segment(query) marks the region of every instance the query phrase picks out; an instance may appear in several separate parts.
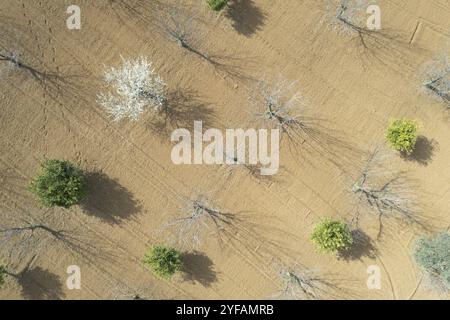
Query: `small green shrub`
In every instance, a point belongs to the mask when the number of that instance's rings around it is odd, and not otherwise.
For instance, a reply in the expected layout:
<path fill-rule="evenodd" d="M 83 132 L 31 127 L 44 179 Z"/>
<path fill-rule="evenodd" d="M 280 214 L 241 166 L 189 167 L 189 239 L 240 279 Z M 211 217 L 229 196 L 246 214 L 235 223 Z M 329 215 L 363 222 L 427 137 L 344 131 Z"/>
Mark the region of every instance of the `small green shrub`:
<path fill-rule="evenodd" d="M 50 207 L 58 206 L 67 208 L 80 202 L 86 194 L 86 184 L 85 177 L 82 171 L 68 161 L 60 160 L 45 160 L 42 164 L 42 173 L 33 179 L 30 184 L 30 189 L 39 199 L 43 205 Z"/>
<path fill-rule="evenodd" d="M 210 8 L 215 11 L 221 11 L 227 5 L 228 1 L 229 0 L 207 0 L 207 2 Z"/>
<path fill-rule="evenodd" d="M 418 125 L 416 121 L 407 119 L 399 119 L 391 122 L 388 128 L 387 133 L 387 139 L 392 148 L 405 154 L 410 155 L 414 150 L 415 144 L 416 146 Z"/>
<path fill-rule="evenodd" d="M 325 252 L 330 253 L 334 253 L 349 250 L 353 243 L 353 240 L 351 232 L 348 226 L 344 222 L 333 220 L 327 218 L 315 227 L 311 237 L 312 242 L 316 244 L 319 250 Z"/>
<path fill-rule="evenodd" d="M 417 264 L 427 272 L 428 274 L 437 279 L 448 289 L 450 289 L 450 234 L 446 233 L 441 233 L 436 235 L 428 237 L 425 236 L 418 239 L 415 246 L 414 253 L 414 258 Z"/>
<path fill-rule="evenodd" d="M 182 256 L 180 252 L 173 248 L 162 246 L 153 246 L 144 257 L 143 262 L 144 266 L 149 267 L 156 275 L 166 279 L 168 279 L 176 273 L 176 272 L 181 270 L 183 264 L 182 261 Z"/>

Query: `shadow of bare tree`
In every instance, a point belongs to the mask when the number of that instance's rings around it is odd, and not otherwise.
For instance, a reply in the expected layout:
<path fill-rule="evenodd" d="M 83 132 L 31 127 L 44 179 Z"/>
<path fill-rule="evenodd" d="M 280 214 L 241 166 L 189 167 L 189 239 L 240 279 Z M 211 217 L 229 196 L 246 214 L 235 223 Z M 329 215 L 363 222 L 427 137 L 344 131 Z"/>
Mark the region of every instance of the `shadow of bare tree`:
<path fill-rule="evenodd" d="M 41 268 L 42 267 L 33 267 L 23 271 L 17 276 L 17 280 L 21 287 L 22 288 L 21 293 L 24 298 L 30 300 L 56 300 L 66 297 L 62 289 L 62 284 L 59 276 Z"/>
<path fill-rule="evenodd" d="M 118 258 L 117 253 L 109 244 L 102 240 L 100 240 L 91 234 L 91 232 L 82 228 L 78 228 L 81 230 L 76 229 L 52 231 L 51 234 L 54 237 L 49 239 L 51 241 L 57 240 L 66 248 L 74 253 L 78 254 L 91 263 L 105 262 L 112 263 Z M 51 245 L 55 245 L 52 241 Z"/>
<path fill-rule="evenodd" d="M 276 271 L 282 281 L 281 289 L 273 295 L 273 298 L 287 300 L 325 300 L 330 299 L 334 300 L 349 299 L 361 299 L 360 295 L 353 287 L 353 280 L 339 277 L 329 273 L 324 273 L 311 269 L 300 263 L 296 262 L 290 265 L 283 263 L 280 265 L 275 265 Z"/>
<path fill-rule="evenodd" d="M 224 49 L 214 52 L 210 49 L 216 46 L 210 44 L 207 39 L 210 37 L 211 30 L 207 24 L 199 18 L 198 14 L 199 8 L 190 7 L 180 3 L 175 6 L 168 6 L 163 10 L 158 10 L 155 22 L 158 27 L 156 32 L 161 34 L 165 38 L 174 43 L 182 50 L 210 64 L 218 74 L 223 77 L 227 76 L 239 80 L 252 80 L 253 78 L 243 70 L 248 70 L 253 64 L 251 60 L 247 57 L 238 58 L 235 51 L 230 54 L 224 54 Z"/>
<path fill-rule="evenodd" d="M 191 252 L 183 254 L 184 274 L 184 280 L 187 281 L 198 282 L 205 287 L 208 287 L 217 280 L 217 275 L 214 269 L 213 263 L 209 257 L 203 253 L 198 251 Z"/>
<path fill-rule="evenodd" d="M 411 46 L 412 39 L 410 33 L 394 29 L 383 25 L 382 29 L 369 28 L 367 22 L 367 16 L 366 9 L 374 2 L 369 0 L 338 0 L 334 1 L 325 1 L 325 6 L 321 9 L 323 16 L 322 23 L 326 23 L 343 37 L 344 47 L 355 49 L 356 57 L 362 64 L 364 68 L 372 66 L 376 63 L 390 69 L 395 69 L 398 73 L 413 72 L 416 67 L 412 61 L 416 59 L 418 55 L 421 55 L 427 51 L 418 45 Z M 322 32 L 319 28 L 317 32 Z M 355 42 L 353 45 L 349 42 Z"/>
<path fill-rule="evenodd" d="M 150 1 L 136 0 L 108 0 L 102 3 L 101 1 L 93 3 L 98 9 L 105 10 L 111 10 L 122 24 L 125 24 L 127 20 L 132 19 L 139 22 L 143 24 L 147 27 L 151 27 L 155 22 L 155 13 L 166 8 L 172 6 L 166 1 L 154 0 Z"/>
<path fill-rule="evenodd" d="M 209 53 L 202 58 L 211 64 L 216 72 L 223 77 L 227 76 L 235 80 L 241 81 L 245 83 L 251 83 L 256 80 L 253 76 L 249 74 L 248 70 L 255 68 L 255 64 L 253 60 L 248 57 L 244 58 L 230 55 Z"/>
<path fill-rule="evenodd" d="M 423 200 L 424 193 L 421 189 L 418 181 L 409 177 L 405 172 L 393 170 L 389 165 L 391 155 L 380 149 L 380 147 L 376 147 L 369 157 L 359 177 L 354 183 L 352 187 L 352 191 L 357 199 L 357 209 L 352 221 L 358 227 L 359 220 L 362 215 L 372 215 L 378 219 L 378 226 L 379 224 L 377 239 L 381 237 L 386 226 L 388 231 L 395 232 L 393 228 L 396 224 L 400 223 L 404 225 L 413 225 L 423 230 L 431 230 L 435 220 L 431 219 L 426 213 Z M 398 223 L 393 224 L 394 220 Z"/>
<path fill-rule="evenodd" d="M 166 237 L 166 242 L 178 248 L 182 248 L 189 252 L 197 250 L 206 243 L 210 245 L 217 244 L 221 251 L 227 246 L 239 247 L 242 253 L 261 263 L 275 256 L 283 256 L 288 257 L 299 253 L 290 248 L 289 244 L 300 240 L 296 235 L 278 226 L 280 222 L 278 218 L 260 213 L 238 212 L 230 213 L 220 209 L 211 203 L 211 198 L 201 195 L 182 197 L 182 205 L 180 209 L 183 213 L 182 217 L 176 216 L 169 219 L 161 228 L 162 237 Z M 263 246 L 265 250 L 258 250 Z"/>
<path fill-rule="evenodd" d="M 48 67 L 42 62 L 29 62 L 21 59 L 23 57 L 14 57 L 12 53 L 5 55 L 0 52 L 0 63 L 5 62 L 11 65 L 10 69 L 21 76 L 24 79 L 32 79 L 44 91 L 44 95 L 50 98 L 55 102 L 64 107 L 69 103 L 80 104 L 91 104 L 95 99 L 95 95 L 91 85 L 98 80 L 88 76 L 86 71 L 75 74 L 71 74 L 61 71 L 59 67 Z M 17 79 L 16 82 L 21 81 Z"/>
<path fill-rule="evenodd" d="M 281 182 L 280 177 L 281 173 L 285 171 L 285 166 L 280 166 L 277 173 L 273 175 L 261 175 L 261 169 L 264 168 L 261 164 L 251 165 L 253 164 L 239 163 L 238 158 L 233 158 L 234 164 L 224 164 L 223 166 L 228 169 L 229 177 L 231 177 L 235 171 L 236 172 L 239 170 L 243 170 L 253 178 L 259 182 L 264 182 L 270 184 L 276 182 Z M 227 157 L 227 155 L 224 156 Z"/>
<path fill-rule="evenodd" d="M 438 97 L 448 106 L 446 107 L 450 107 L 450 91 L 445 87 L 449 87 L 450 80 L 445 81 L 438 78 L 439 79 L 434 79 L 430 81 L 424 85 L 427 89 L 437 97 Z M 438 81 L 441 80 L 441 82 Z"/>
<path fill-rule="evenodd" d="M 110 178 L 106 175 L 100 172 L 93 172 L 88 174 L 86 178 L 88 189 L 88 194 L 81 204 L 81 206 L 87 214 L 96 216 L 110 223 L 118 223 L 139 212 L 141 208 L 138 202 L 130 192 L 116 181 Z"/>
<path fill-rule="evenodd" d="M 50 60 L 46 58 L 45 51 L 40 54 L 36 54 L 35 48 L 41 44 L 28 31 L 28 26 L 17 24 L 14 17 L 0 16 L 0 69 L 6 68 L 8 77 L 18 77 L 10 81 L 19 84 L 28 80 L 34 81 L 43 91 L 43 95 L 44 99 L 49 98 L 58 104 L 63 108 L 70 110 L 75 106 L 84 105 L 92 105 L 95 100 L 96 92 L 96 87 L 100 84 L 98 79 L 92 76 L 90 71 L 86 69 L 79 61 L 75 61 L 58 65 L 54 59 Z"/>
<path fill-rule="evenodd" d="M 359 148 L 348 141 L 346 136 L 341 132 L 335 129 L 331 129 L 326 120 L 308 116 L 299 116 L 296 120 L 283 128 L 283 134 L 282 139 L 286 139 L 287 145 L 293 157 L 302 161 L 307 161 L 310 165 L 315 166 L 315 159 L 307 157 L 313 155 L 319 155 L 331 163 L 344 172 L 348 172 L 350 167 L 359 161 L 364 152 Z"/>
<path fill-rule="evenodd" d="M 232 26 L 238 33 L 248 37 L 256 32 L 261 29 L 264 24 L 265 16 L 264 12 L 259 8 L 257 6 L 253 0 L 233 0 L 229 2 L 228 7 L 226 11 L 226 17 L 230 19 L 232 23 Z"/>

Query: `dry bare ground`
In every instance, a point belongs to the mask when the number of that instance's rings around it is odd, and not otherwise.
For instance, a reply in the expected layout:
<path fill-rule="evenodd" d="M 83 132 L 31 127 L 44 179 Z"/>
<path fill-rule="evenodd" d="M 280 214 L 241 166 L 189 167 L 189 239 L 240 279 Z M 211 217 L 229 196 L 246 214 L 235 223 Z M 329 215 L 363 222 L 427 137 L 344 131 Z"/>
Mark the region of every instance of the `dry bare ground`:
<path fill-rule="evenodd" d="M 40 223 L 55 231 L 35 230 L 26 234 L 9 234 L 2 242 L 0 258 L 21 275 L 19 281 L 10 278 L 0 292 L 0 298 L 27 299 L 117 299 L 136 295 L 152 299 L 245 299 L 270 298 L 286 288 L 279 271 L 297 264 L 327 280 L 320 299 L 409 299 L 441 297 L 421 284 L 421 275 L 411 259 L 411 243 L 419 234 L 448 228 L 450 224 L 449 118 L 444 103 L 423 89 L 420 68 L 447 48 L 450 35 L 450 2 L 445 0 L 382 0 L 383 30 L 362 44 L 358 34 L 337 29 L 333 21 L 333 1 L 263 0 L 236 0 L 220 15 L 210 12 L 203 1 L 160 1 L 120 0 L 78 1 L 82 11 L 82 30 L 68 30 L 65 25 L 69 0 L 32 1 L 4 0 L 0 2 L 0 48 L 12 48 L 28 67 L 15 71 L 0 69 L 0 201 L 1 227 L 22 225 L 26 222 Z M 260 79 L 275 79 L 280 76 L 290 81 L 298 81 L 298 89 L 307 102 L 306 115 L 316 128 L 311 136 L 282 140 L 280 174 L 265 180 L 242 167 L 231 170 L 225 166 L 175 166 L 170 159 L 170 132 L 177 127 L 192 129 L 194 120 L 202 120 L 209 128 L 245 128 L 255 125 L 251 99 Z M 408 176 L 408 192 L 414 193 L 418 215 L 427 221 L 426 225 L 383 216 L 383 229 L 380 234 L 378 215 L 369 212 L 352 190 L 374 148 L 384 142 L 385 128 L 390 118 L 406 116 L 420 120 L 422 137 L 413 158 L 403 159 L 394 154 L 382 167 Z M 102 87 L 101 77 L 106 67 L 120 64 L 121 58 L 149 57 L 169 88 L 176 112 L 156 121 L 149 112 L 137 122 L 113 122 L 95 100 Z M 218 240 L 214 229 L 205 235 L 206 240 L 186 254 L 185 272 L 169 281 L 157 279 L 140 264 L 148 245 L 163 243 L 170 237 L 161 226 L 183 215 L 180 209 L 187 200 L 203 195 L 227 213 L 227 224 Z M 81 205 L 70 209 L 42 209 L 27 190 L 28 180 L 36 173 L 43 158 L 61 158 L 73 161 L 88 172 L 90 195 Z M 363 241 L 349 257 L 339 258 L 318 253 L 308 239 L 314 224 L 329 215 L 352 222 L 358 211 L 359 220 L 354 226 Z M 161 14 L 174 6 L 197 14 L 193 23 L 195 51 L 188 50 L 169 40 L 161 25 Z M 69 264 L 81 266 L 82 290 L 68 290 L 65 284 Z M 382 290 L 367 289 L 367 266 L 378 265 L 382 271 Z"/>

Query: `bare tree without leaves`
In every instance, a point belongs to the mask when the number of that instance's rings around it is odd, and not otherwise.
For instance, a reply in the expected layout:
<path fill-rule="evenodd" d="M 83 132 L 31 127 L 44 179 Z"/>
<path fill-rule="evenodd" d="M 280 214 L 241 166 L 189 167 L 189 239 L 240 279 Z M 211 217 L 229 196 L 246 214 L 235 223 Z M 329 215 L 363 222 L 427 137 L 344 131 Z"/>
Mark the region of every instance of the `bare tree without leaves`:
<path fill-rule="evenodd" d="M 338 2 L 332 1 L 329 5 L 330 7 L 335 6 L 335 12 L 331 23 L 332 27 L 339 32 L 349 34 L 349 35 L 356 34 L 364 48 L 368 49 L 382 44 L 379 30 L 372 30 L 368 28 L 367 23 L 367 17 L 368 19 L 367 10 L 371 4 L 377 3 L 375 1 L 365 0 L 338 0 Z M 333 11 L 332 8 L 327 10 Z"/>
<path fill-rule="evenodd" d="M 423 226 L 422 222 L 419 215 L 419 209 L 411 182 L 408 180 L 403 172 L 393 172 L 383 164 L 387 157 L 378 146 L 370 155 L 359 177 L 352 187 L 352 191 L 358 198 L 358 209 L 353 221 L 358 224 L 361 212 L 374 212 L 378 214 L 379 222 L 379 230 L 378 237 L 381 236 L 383 224 L 382 218 L 397 218 L 405 222 L 412 223 L 418 223 Z M 359 208 L 360 204 L 362 209 Z"/>
<path fill-rule="evenodd" d="M 280 79 L 272 84 L 265 81 L 259 81 L 257 88 L 257 96 L 254 97 L 254 101 L 259 104 L 263 108 L 262 112 L 256 114 L 261 118 L 270 121 L 277 127 L 289 134 L 290 129 L 298 127 L 300 129 L 306 127 L 302 122 L 300 116 L 294 116 L 290 114 L 293 109 L 305 106 L 304 99 L 298 91 L 296 91 L 297 82 L 295 81 L 290 83 Z"/>
<path fill-rule="evenodd" d="M 154 294 L 148 290 L 140 288 L 136 289 L 128 287 L 125 283 L 118 283 L 116 287 L 111 290 L 111 299 L 116 300 L 152 300 L 152 296 Z"/>
<path fill-rule="evenodd" d="M 29 75 L 39 82 L 50 81 L 55 77 L 55 74 L 46 70 L 49 68 L 44 67 L 42 61 L 39 61 L 39 56 L 35 51 L 35 47 L 27 48 L 23 44 L 28 42 L 35 43 L 31 37 L 20 28 L 13 21 L 6 19 L 4 25 L 0 21 L 0 73 L 10 73 L 16 71 L 24 71 Z"/>
<path fill-rule="evenodd" d="M 11 51 L 0 47 L 0 63 L 4 63 L 5 74 L 6 73 L 16 70 L 21 70 L 26 72 L 32 76 L 36 80 L 40 82 L 47 81 L 57 77 L 53 73 L 44 72 L 33 66 L 29 63 L 25 62 L 24 60 L 17 51 Z"/>
<path fill-rule="evenodd" d="M 17 257 L 28 254 L 31 248 L 35 248 L 41 239 L 40 232 L 44 232 L 46 234 L 53 234 L 54 230 L 51 229 L 42 224 L 38 223 L 30 222 L 24 219 L 20 219 L 20 222 L 14 221 L 8 223 L 8 225 L 0 225 L 0 242 L 5 249 L 9 247 L 9 254 L 11 259 L 13 259 L 13 255 Z"/>
<path fill-rule="evenodd" d="M 434 61 L 427 66 L 425 72 L 425 79 L 422 85 L 432 93 L 441 99 L 450 108 L 450 58 L 447 54 L 444 58 Z"/>
<path fill-rule="evenodd" d="M 393 30 L 383 26 L 380 30 L 369 28 L 368 23 L 369 16 L 368 11 L 371 5 L 377 5 L 378 2 L 374 0 L 326 0 L 325 13 L 321 22 L 329 25 L 334 30 L 343 36 L 347 36 L 355 39 L 362 49 L 359 55 L 360 58 L 369 58 L 371 63 L 375 61 L 390 68 L 395 68 L 400 72 L 405 72 L 406 68 L 413 72 L 414 66 L 409 63 L 408 55 L 411 55 L 411 59 L 414 59 L 415 55 L 421 51 L 419 48 L 412 50 L 410 45 L 411 39 L 410 35 L 399 31 Z M 361 60 L 365 64 L 369 61 Z"/>
<path fill-rule="evenodd" d="M 262 164 L 249 164 L 245 162 L 239 160 L 238 156 L 236 156 L 236 152 L 233 154 L 229 154 L 224 150 L 224 156 L 225 162 L 224 166 L 230 174 L 235 170 L 240 169 L 244 170 L 259 181 L 263 181 L 272 182 L 276 180 L 276 175 L 261 175 Z"/>
<path fill-rule="evenodd" d="M 20 226 L 16 226 L 3 228 L 0 227 L 0 233 L 1 233 L 7 236 L 5 237 L 10 237 L 15 234 L 18 233 L 27 233 L 29 237 L 33 236 L 34 233 L 38 230 L 40 230 L 48 233 L 56 237 L 60 237 L 60 232 L 52 229 L 47 226 L 43 224 L 40 224 L 32 223 L 24 221 L 24 222 L 25 223 Z"/>
<path fill-rule="evenodd" d="M 171 231 L 174 236 L 174 240 L 179 246 L 188 248 L 189 249 L 197 249 L 205 239 L 207 233 L 214 232 L 221 243 L 222 239 L 222 234 L 228 226 L 232 225 L 232 215 L 214 207 L 210 203 L 204 196 L 200 196 L 193 199 L 187 199 L 181 209 L 184 215 L 183 217 L 175 219 L 164 225 L 162 228 Z"/>
<path fill-rule="evenodd" d="M 30 216 L 22 218 L 16 217 L 8 219 L 8 222 L 0 225 L 0 243 L 3 247 L 9 249 L 9 254 L 11 259 L 15 259 L 21 255 L 26 256 L 31 252 L 35 252 L 44 247 L 46 243 L 52 243 L 56 241 L 66 248 L 79 254 L 90 262 L 93 258 L 101 259 L 110 259 L 113 255 L 106 249 L 102 249 L 102 253 L 97 247 L 99 243 L 93 244 L 90 240 L 85 240 L 81 237 L 77 235 L 75 231 L 71 230 L 67 230 L 57 229 L 43 222 L 49 218 L 43 217 L 42 221 Z M 83 237 L 87 236 L 84 232 Z"/>
<path fill-rule="evenodd" d="M 340 133 L 330 129 L 325 126 L 326 121 L 314 115 L 308 110 L 306 98 L 301 95 L 297 88 L 297 81 L 289 82 L 279 77 L 276 81 L 271 81 L 261 80 L 258 84 L 251 99 L 252 108 L 257 111 L 255 114 L 257 120 L 262 122 L 272 128 L 279 128 L 281 132 L 281 137 L 287 137 L 289 147 L 292 153 L 296 156 L 300 155 L 305 159 L 304 154 L 314 152 L 326 158 L 344 171 L 349 162 L 354 163 L 354 159 L 359 157 L 359 151 L 342 139 Z"/>
<path fill-rule="evenodd" d="M 288 82 L 280 78 L 272 82 L 262 80 L 258 84 L 251 101 L 254 109 L 259 110 L 255 114 L 258 120 L 262 121 L 271 127 L 280 129 L 282 136 L 286 136 L 294 147 L 295 152 L 305 144 L 312 145 L 316 142 L 320 142 L 319 133 L 314 126 L 316 122 L 314 118 L 303 115 L 306 104 L 305 99 L 297 90 L 297 81 Z"/>
<path fill-rule="evenodd" d="M 336 27 L 341 28 L 342 31 L 348 31 L 357 33 L 361 39 L 361 41 L 365 46 L 364 38 L 365 34 L 370 31 L 367 27 L 366 23 L 367 19 L 366 12 L 369 5 L 373 3 L 372 1 L 362 0 L 340 0 L 337 5 L 335 18 L 337 23 Z"/>
<path fill-rule="evenodd" d="M 339 286 L 330 279 L 298 263 L 294 263 L 291 267 L 282 266 L 278 272 L 282 282 L 282 289 L 274 297 L 278 299 L 297 300 L 316 300 L 333 298 L 334 299 L 342 299 L 345 295 L 349 295 L 351 293 L 339 285 Z"/>
<path fill-rule="evenodd" d="M 284 271 L 280 274 L 284 282 L 284 288 L 280 294 L 280 298 L 287 299 L 313 299 L 315 300 L 320 299 L 317 287 L 321 285 L 321 279 L 315 279 L 312 275 L 307 272 L 298 272 L 290 270 L 288 271 Z"/>
<path fill-rule="evenodd" d="M 424 273 L 422 276 L 422 280 L 419 284 L 419 285 L 423 284 L 424 287 L 432 291 L 437 293 L 438 295 L 444 299 L 448 299 L 448 297 L 450 293 L 450 289 L 447 284 L 442 281 L 442 278 L 436 277 L 436 276 L 429 273 Z"/>
<path fill-rule="evenodd" d="M 179 218 L 172 218 L 162 225 L 161 232 L 168 243 L 185 250 L 196 250 L 207 242 L 211 244 L 216 243 L 222 249 L 229 246 L 236 247 L 256 263 L 263 264 L 274 257 L 285 258 L 299 253 L 287 245 L 293 241 L 300 241 L 295 234 L 277 226 L 278 218 L 262 213 L 253 214 L 243 211 L 231 213 L 223 210 L 215 202 L 213 194 L 206 195 L 196 192 L 193 196 L 182 198 Z"/>
<path fill-rule="evenodd" d="M 179 5 L 181 6 L 175 6 L 169 7 L 164 10 L 159 11 L 159 17 L 157 18 L 157 22 L 163 35 L 168 39 L 178 44 L 182 48 L 187 50 L 192 53 L 193 53 L 207 61 L 212 62 L 211 58 L 206 54 L 200 50 L 200 44 L 204 37 L 204 33 L 198 28 L 198 21 L 196 21 L 198 14 L 198 10 L 196 10 Z"/>
<path fill-rule="evenodd" d="M 168 40 L 176 43 L 179 47 L 209 63 L 220 76 L 230 76 L 233 78 L 246 81 L 253 80 L 253 77 L 243 70 L 242 66 L 245 65 L 247 69 L 253 64 L 248 58 L 238 58 L 234 51 L 232 56 L 223 53 L 211 52 L 210 47 L 207 42 L 210 37 L 211 28 L 206 27 L 204 22 L 197 16 L 200 8 L 190 7 L 180 3 L 178 5 L 168 6 L 156 12 L 157 16 L 156 21 L 160 33 Z"/>
<path fill-rule="evenodd" d="M 85 77 L 85 71 L 79 74 L 75 74 L 63 71 L 59 66 L 55 65 L 55 61 L 47 61 L 43 60 L 44 54 L 36 51 L 39 45 L 34 38 L 32 39 L 29 34 L 11 20 L 9 19 L 5 21 L 0 21 L 0 80 L 3 76 L 8 77 L 16 75 L 24 76 L 33 80 L 44 90 L 47 95 L 59 104 L 67 104 L 67 97 L 78 104 L 82 101 L 88 103 L 86 98 L 89 94 L 89 90 L 86 85 L 79 82 L 78 79 Z M 28 43 L 34 44 L 29 47 Z M 6 24 L 9 26 L 2 25 L 2 23 Z"/>
<path fill-rule="evenodd" d="M 12 52 L 8 52 L 5 50 L 1 50 L 0 53 L 0 59 L 4 64 L 4 65 L 1 70 L 7 70 L 4 72 L 7 72 L 12 69 L 16 68 L 20 68 L 21 64 L 18 59 L 17 54 L 18 53 Z"/>

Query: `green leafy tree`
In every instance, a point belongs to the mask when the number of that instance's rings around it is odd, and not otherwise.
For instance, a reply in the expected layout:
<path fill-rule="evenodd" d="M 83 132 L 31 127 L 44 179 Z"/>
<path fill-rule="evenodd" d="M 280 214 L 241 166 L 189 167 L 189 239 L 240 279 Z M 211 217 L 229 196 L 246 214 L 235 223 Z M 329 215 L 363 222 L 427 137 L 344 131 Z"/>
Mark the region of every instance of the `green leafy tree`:
<path fill-rule="evenodd" d="M 416 144 L 417 138 L 418 125 L 416 121 L 408 119 L 399 119 L 391 122 L 387 130 L 387 139 L 392 148 L 405 154 L 410 155 L 414 150 Z"/>
<path fill-rule="evenodd" d="M 181 270 L 183 264 L 182 259 L 182 255 L 180 252 L 173 248 L 162 246 L 153 246 L 144 257 L 143 262 L 144 266 L 149 267 L 156 275 L 161 277 L 167 279 L 171 278 L 176 272 Z"/>
<path fill-rule="evenodd" d="M 43 205 L 50 207 L 58 206 L 67 208 L 80 202 L 86 194 L 86 182 L 85 177 L 82 171 L 74 165 L 67 161 L 61 160 L 45 160 L 42 164 L 42 173 L 33 179 L 30 184 L 30 189 L 39 199 Z"/>
<path fill-rule="evenodd" d="M 353 240 L 351 232 L 347 224 L 343 222 L 327 218 L 324 220 L 315 227 L 311 237 L 312 242 L 317 245 L 320 251 L 330 253 L 334 253 L 348 250 L 352 246 Z"/>
<path fill-rule="evenodd" d="M 210 8 L 215 11 L 220 11 L 225 8 L 228 2 L 228 0 L 207 0 L 207 2 Z"/>
<path fill-rule="evenodd" d="M 414 257 L 417 264 L 422 268 L 431 276 L 436 279 L 448 289 L 450 290 L 450 234 L 446 233 L 441 233 L 430 237 L 424 236 L 417 240 L 414 251 Z"/>

